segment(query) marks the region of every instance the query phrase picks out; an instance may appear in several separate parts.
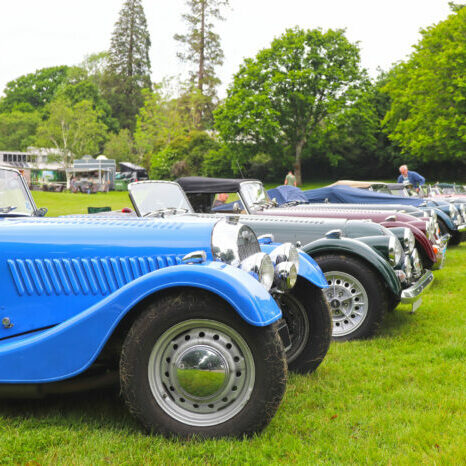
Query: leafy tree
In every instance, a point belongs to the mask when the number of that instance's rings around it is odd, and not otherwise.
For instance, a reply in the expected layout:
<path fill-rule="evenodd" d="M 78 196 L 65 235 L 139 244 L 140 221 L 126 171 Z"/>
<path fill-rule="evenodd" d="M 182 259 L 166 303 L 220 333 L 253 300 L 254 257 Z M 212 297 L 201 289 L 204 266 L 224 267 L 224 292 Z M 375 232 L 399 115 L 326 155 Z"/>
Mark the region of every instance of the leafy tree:
<path fill-rule="evenodd" d="M 223 64 L 224 55 L 220 42 L 220 36 L 214 32 L 213 20 L 224 20 L 221 14 L 221 9 L 229 4 L 229 0 L 185 0 L 189 13 L 182 15 L 188 27 L 188 32 L 184 34 L 175 34 L 174 38 L 184 46 L 184 51 L 177 54 L 182 61 L 194 65 L 191 74 L 191 83 L 197 88 L 199 95 L 206 97 L 197 101 L 196 116 L 196 127 L 204 126 L 211 116 L 213 105 L 213 99 L 216 95 L 216 87 L 220 82 L 215 72 L 215 67 Z"/>
<path fill-rule="evenodd" d="M 111 39 L 111 45 L 108 58 L 109 64 L 102 83 L 107 92 L 105 96 L 112 107 L 114 116 L 118 119 L 121 127 L 133 129 L 136 115 L 143 102 L 142 89 L 151 87 L 150 75 L 151 67 L 149 56 L 149 50 L 151 43 L 145 15 L 141 0 L 126 0 L 122 8 Z"/>
<path fill-rule="evenodd" d="M 128 162 L 139 163 L 138 154 L 137 155 L 133 137 L 128 129 L 123 129 L 117 134 L 113 133 L 109 135 L 109 138 L 105 145 L 104 150 L 105 155 L 109 158 L 121 162 L 127 161 Z"/>
<path fill-rule="evenodd" d="M 22 112 L 14 110 L 14 111 L 6 113 L 0 113 L 0 150 L 23 151 L 27 149 L 27 147 L 33 144 L 37 127 L 41 120 L 40 116 L 38 112 Z"/>
<path fill-rule="evenodd" d="M 65 167 L 70 167 L 75 157 L 81 157 L 87 154 L 93 155 L 99 153 L 100 149 L 106 138 L 106 128 L 104 124 L 98 120 L 99 115 L 93 108 L 92 102 L 85 100 L 79 102 L 73 105 L 68 101 L 64 99 L 58 99 L 49 104 L 48 110 L 49 118 L 41 123 L 37 130 L 36 144 L 42 147 L 55 148 L 60 150 L 62 154 L 61 161 Z"/>
<path fill-rule="evenodd" d="M 466 7 L 453 4 L 454 13 L 445 20 L 422 31 L 422 38 L 407 62 L 397 65 L 390 73 L 384 90 L 391 99 L 391 107 L 384 120 L 385 126 L 391 140 L 401 146 L 403 152 L 425 162 L 439 160 L 459 161 L 466 162 L 466 75 L 465 71 L 466 55 Z"/>
<path fill-rule="evenodd" d="M 347 40 L 342 30 L 329 30 L 325 33 L 319 30 L 301 30 L 296 28 L 287 30 L 283 35 L 272 42 L 271 47 L 260 51 L 254 59 L 246 59 L 228 90 L 226 101 L 215 113 L 216 126 L 223 138 L 235 151 L 242 162 L 260 152 L 268 154 L 280 164 L 290 163 L 293 159 L 298 183 L 301 183 L 301 162 L 303 150 L 310 137 L 320 130 L 326 118 L 341 111 L 351 97 L 351 91 L 359 86 L 364 77 L 359 65 L 359 48 Z"/>
<path fill-rule="evenodd" d="M 58 66 L 56 67 L 44 68 L 37 71 L 20 77 L 8 83 L 4 91 L 5 97 L 0 100 L 0 112 L 6 112 L 15 109 L 25 111 L 32 111 L 41 109 L 51 102 L 58 88 L 66 81 L 69 68 L 66 66 Z"/>

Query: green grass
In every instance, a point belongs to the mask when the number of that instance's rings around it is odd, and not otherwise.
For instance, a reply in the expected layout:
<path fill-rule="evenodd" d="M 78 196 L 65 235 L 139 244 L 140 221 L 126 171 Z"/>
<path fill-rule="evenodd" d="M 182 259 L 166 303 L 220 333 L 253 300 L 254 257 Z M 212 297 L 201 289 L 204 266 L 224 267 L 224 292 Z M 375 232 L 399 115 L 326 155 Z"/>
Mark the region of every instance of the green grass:
<path fill-rule="evenodd" d="M 0 464 L 16 463 L 45 464 L 275 464 L 279 463 L 316 464 L 466 464 L 466 445 L 464 438 L 466 419 L 466 364 L 466 302 L 464 281 L 466 277 L 466 244 L 449 249 L 445 269 L 435 272 L 436 279 L 432 287 L 425 293 L 422 307 L 414 314 L 410 314 L 407 305 L 386 316 L 383 327 L 378 336 L 370 340 L 331 345 L 328 355 L 315 374 L 304 376 L 290 375 L 285 399 L 273 421 L 261 435 L 248 440 L 179 441 L 147 436 L 127 413 L 117 395 L 111 392 L 100 392 L 28 401 L 0 401 Z M 127 205 L 120 193 L 75 198 L 84 206 L 95 205 L 100 196 L 114 208 Z M 34 193 L 41 195 L 41 205 L 51 207 L 51 212 L 65 210 L 65 200 L 52 206 L 44 196 L 63 196 L 47 193 Z M 69 208 L 73 200 L 65 196 Z M 83 199 L 93 199 L 89 205 Z"/>

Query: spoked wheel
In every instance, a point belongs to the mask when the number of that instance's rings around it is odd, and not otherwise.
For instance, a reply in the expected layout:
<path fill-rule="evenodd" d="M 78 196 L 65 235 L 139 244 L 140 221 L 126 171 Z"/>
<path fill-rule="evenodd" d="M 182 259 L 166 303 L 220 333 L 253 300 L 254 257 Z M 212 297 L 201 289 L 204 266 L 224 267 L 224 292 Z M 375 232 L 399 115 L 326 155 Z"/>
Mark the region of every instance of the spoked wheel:
<path fill-rule="evenodd" d="M 329 287 L 325 292 L 327 300 L 329 304 L 333 322 L 333 337 L 339 337 L 347 336 L 359 328 L 367 317 L 369 305 L 367 293 L 362 284 L 354 277 L 346 273 L 339 271 L 329 271 L 324 274 L 327 280 Z"/>
<path fill-rule="evenodd" d="M 230 327 L 220 322 L 199 319 L 185 321 L 167 330 L 158 340 L 151 352 L 148 368 L 149 381 L 153 396 L 162 408 L 174 419 L 193 426 L 214 426 L 231 418 L 240 411 L 250 398 L 255 382 L 255 365 L 251 350 L 240 335 Z"/>
<path fill-rule="evenodd" d="M 327 303 L 321 289 L 298 280 L 297 284 L 291 292 L 279 295 L 277 299 L 283 313 L 283 317 L 288 326 L 291 342 L 291 346 L 286 353 L 289 369 L 294 372 L 301 373 L 309 373 L 314 371 L 320 364 L 324 358 L 331 342 L 332 328 L 332 322 Z"/>
<path fill-rule="evenodd" d="M 371 337 L 379 327 L 389 306 L 389 297 L 381 277 L 362 260 L 352 257 L 341 255 L 326 255 L 315 258 L 317 262 L 323 271 L 329 286 L 325 291 L 325 296 L 329 305 L 333 323 L 333 338 L 340 341 Z"/>
<path fill-rule="evenodd" d="M 149 432 L 166 435 L 214 437 L 251 435 L 261 430 L 268 424 L 275 413 L 283 396 L 286 384 L 286 364 L 283 346 L 275 325 L 255 327 L 248 324 L 223 300 L 201 291 L 195 292 L 186 291 L 158 299 L 149 304 L 133 324 L 124 341 L 120 363 L 120 378 L 122 393 L 131 412 L 145 427 Z"/>

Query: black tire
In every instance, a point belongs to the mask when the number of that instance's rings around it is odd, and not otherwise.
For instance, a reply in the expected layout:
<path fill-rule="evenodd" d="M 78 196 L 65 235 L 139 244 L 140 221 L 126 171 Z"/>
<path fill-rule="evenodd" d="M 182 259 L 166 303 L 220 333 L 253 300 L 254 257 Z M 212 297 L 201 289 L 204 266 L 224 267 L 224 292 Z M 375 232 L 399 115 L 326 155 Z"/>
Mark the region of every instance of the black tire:
<path fill-rule="evenodd" d="M 329 308 L 321 289 L 306 282 L 301 278 L 290 292 L 278 296 L 277 300 L 281 308 L 290 333 L 291 347 L 286 353 L 289 371 L 304 374 L 313 372 L 320 365 L 328 351 L 332 337 L 332 321 Z"/>
<path fill-rule="evenodd" d="M 457 230 L 451 232 L 451 237 L 449 241 L 449 245 L 453 245 L 454 246 L 459 245 L 462 240 L 462 233 Z"/>
<path fill-rule="evenodd" d="M 190 290 L 163 297 L 150 302 L 133 324 L 124 341 L 120 363 L 121 390 L 130 412 L 139 420 L 149 433 L 157 433 L 167 436 L 191 437 L 195 435 L 207 438 L 214 437 L 251 435 L 260 431 L 271 421 L 285 392 L 287 370 L 283 346 L 275 324 L 264 327 L 255 327 L 248 324 L 224 301 L 202 291 Z M 228 388 L 230 399 L 215 399 L 215 404 L 207 405 L 206 394 L 194 398 L 187 392 L 186 400 L 178 396 L 184 392 L 180 376 L 180 365 L 168 366 L 164 358 L 168 351 L 178 348 L 170 332 L 174 332 L 181 348 L 185 345 L 185 355 L 202 345 L 206 345 L 226 358 L 223 362 L 235 361 L 222 382 L 221 388 L 216 387 L 216 396 Z M 185 380 L 194 375 L 193 380 L 204 382 L 207 371 L 202 372 L 201 379 L 196 379 L 200 371 L 193 370 Z M 169 342 L 160 350 L 156 350 L 160 342 Z M 216 326 L 221 326 L 231 334 L 220 332 Z M 189 326 L 189 330 L 179 331 L 179 326 Z M 182 357 L 173 355 L 173 361 L 180 361 Z M 153 384 L 163 386 L 161 393 Z M 210 410 L 208 414 L 197 411 L 200 409 Z M 179 382 L 177 389 L 168 385 Z M 154 361 L 160 358 L 159 369 Z M 212 425 L 212 415 L 218 422 Z M 193 339 L 189 338 L 189 332 L 194 332 Z M 207 419 L 211 425 L 202 425 Z M 245 357 L 233 356 L 234 352 Z M 254 361 L 248 366 L 247 361 Z M 164 363 L 167 367 L 162 369 Z"/>
<path fill-rule="evenodd" d="M 385 314 L 389 307 L 389 296 L 381 277 L 364 261 L 356 258 L 344 255 L 323 255 L 315 259 L 328 279 L 327 274 L 339 273 L 357 280 L 368 297 L 363 317 L 352 327 L 354 317 L 358 318 L 358 313 L 351 314 L 345 318 L 344 313 L 340 311 L 335 299 L 329 299 L 329 295 L 337 289 L 330 287 L 326 292 L 326 297 L 329 304 L 333 322 L 333 339 L 337 341 L 348 341 L 348 340 L 369 338 L 378 330 Z M 359 297 L 350 299 L 350 304 L 356 311 L 360 311 L 356 301 L 360 301 Z M 345 280 L 341 280 L 339 285 L 343 291 L 346 286 Z M 352 292 L 351 284 L 348 288 L 348 294 Z"/>

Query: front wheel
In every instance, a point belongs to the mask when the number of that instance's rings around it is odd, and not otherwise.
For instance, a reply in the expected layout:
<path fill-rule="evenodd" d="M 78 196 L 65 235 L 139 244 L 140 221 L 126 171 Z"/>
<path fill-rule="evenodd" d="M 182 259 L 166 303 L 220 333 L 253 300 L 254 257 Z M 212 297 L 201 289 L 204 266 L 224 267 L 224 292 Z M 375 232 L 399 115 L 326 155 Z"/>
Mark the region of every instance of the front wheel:
<path fill-rule="evenodd" d="M 333 324 L 333 338 L 340 341 L 344 341 L 371 337 L 378 329 L 388 308 L 388 294 L 381 279 L 367 264 L 356 258 L 340 255 L 326 255 L 315 258 L 324 273 L 329 287 L 324 291 L 331 311 Z"/>
<path fill-rule="evenodd" d="M 290 292 L 276 296 L 290 333 L 291 346 L 286 353 L 287 361 L 289 370 L 301 374 L 310 373 L 316 370 L 323 360 L 328 351 L 331 342 L 332 332 L 332 322 L 328 305 L 321 289 L 311 285 L 300 279 L 294 288 Z"/>
<path fill-rule="evenodd" d="M 284 393 L 286 382 L 286 367 L 283 346 L 274 325 L 260 328 L 248 325 L 224 301 L 203 293 L 184 293 L 162 298 L 149 304 L 132 326 L 124 342 L 120 364 L 120 376 L 123 396 L 131 412 L 145 427 L 149 432 L 188 437 L 195 435 L 211 437 L 251 435 L 263 429 L 270 421 L 277 409 Z"/>

